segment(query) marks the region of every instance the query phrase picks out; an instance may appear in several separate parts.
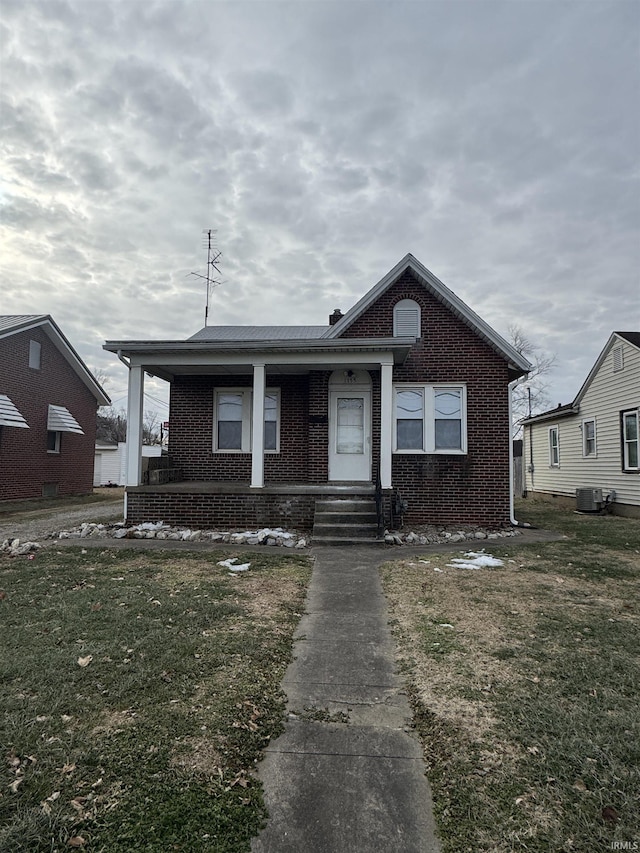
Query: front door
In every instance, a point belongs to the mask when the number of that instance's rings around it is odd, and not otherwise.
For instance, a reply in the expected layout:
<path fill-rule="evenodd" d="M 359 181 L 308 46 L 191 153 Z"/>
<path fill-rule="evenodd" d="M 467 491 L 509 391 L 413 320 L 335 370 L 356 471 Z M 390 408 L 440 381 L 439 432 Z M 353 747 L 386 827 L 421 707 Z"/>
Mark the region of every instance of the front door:
<path fill-rule="evenodd" d="M 371 481 L 371 390 L 363 390 L 347 388 L 330 390 L 329 443 L 329 481 Z"/>

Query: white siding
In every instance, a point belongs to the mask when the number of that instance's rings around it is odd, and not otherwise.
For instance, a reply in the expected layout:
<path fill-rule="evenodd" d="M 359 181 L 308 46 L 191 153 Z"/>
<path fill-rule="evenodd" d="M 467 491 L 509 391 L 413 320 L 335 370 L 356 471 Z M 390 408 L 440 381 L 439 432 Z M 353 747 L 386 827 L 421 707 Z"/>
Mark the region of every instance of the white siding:
<path fill-rule="evenodd" d="M 621 340 L 614 340 L 613 347 L 609 350 L 581 400 L 578 414 L 547 421 L 525 427 L 524 465 L 526 470 L 526 485 L 528 490 L 573 496 L 578 487 L 597 487 L 606 492 L 615 490 L 617 503 L 640 506 L 640 473 L 622 473 L 620 411 L 640 408 L 640 350 L 623 340 L 624 369 L 615 373 L 613 369 L 613 349 Z M 592 418 L 596 421 L 596 456 L 583 457 L 582 422 Z M 558 468 L 549 467 L 549 427 L 556 425 L 559 429 L 560 464 Z M 531 462 L 531 435 L 533 435 L 533 473 L 528 470 Z"/>

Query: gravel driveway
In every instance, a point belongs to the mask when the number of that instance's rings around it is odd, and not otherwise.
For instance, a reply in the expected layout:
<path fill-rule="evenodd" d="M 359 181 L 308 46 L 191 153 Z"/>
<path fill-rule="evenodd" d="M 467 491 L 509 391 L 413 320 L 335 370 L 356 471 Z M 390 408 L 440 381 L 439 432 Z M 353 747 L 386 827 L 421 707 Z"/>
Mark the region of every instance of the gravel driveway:
<path fill-rule="evenodd" d="M 123 500 L 121 495 L 116 498 L 99 503 L 79 504 L 70 503 L 63 507 L 12 513 L 6 516 L 0 515 L 0 543 L 7 538 L 18 538 L 22 541 L 41 541 L 48 533 L 57 532 L 77 526 L 84 522 L 115 522 L 123 519 Z"/>

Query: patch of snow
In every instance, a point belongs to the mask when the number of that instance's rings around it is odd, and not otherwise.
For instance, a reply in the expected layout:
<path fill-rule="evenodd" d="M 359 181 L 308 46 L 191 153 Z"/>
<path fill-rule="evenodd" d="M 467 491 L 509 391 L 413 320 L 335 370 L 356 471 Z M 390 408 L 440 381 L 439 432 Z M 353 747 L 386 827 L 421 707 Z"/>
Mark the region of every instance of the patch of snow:
<path fill-rule="evenodd" d="M 469 551 L 464 554 L 463 558 L 455 558 L 447 565 L 455 568 L 476 569 L 487 567 L 496 567 L 504 565 L 503 561 L 489 555 L 482 551 L 477 552 Z"/>
<path fill-rule="evenodd" d="M 238 558 L 229 558 L 229 559 L 218 562 L 218 565 L 227 568 L 232 572 L 240 572 L 247 571 L 250 567 L 250 563 L 236 565 Z"/>

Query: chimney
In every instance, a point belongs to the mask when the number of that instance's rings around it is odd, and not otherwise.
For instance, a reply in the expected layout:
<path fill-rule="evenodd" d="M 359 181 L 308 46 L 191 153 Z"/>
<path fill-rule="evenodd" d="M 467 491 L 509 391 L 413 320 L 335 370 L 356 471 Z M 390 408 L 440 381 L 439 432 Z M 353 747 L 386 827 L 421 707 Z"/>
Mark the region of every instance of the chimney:
<path fill-rule="evenodd" d="M 336 324 L 343 316 L 341 310 L 336 308 L 333 312 L 329 317 L 329 325 L 332 326 Z"/>

